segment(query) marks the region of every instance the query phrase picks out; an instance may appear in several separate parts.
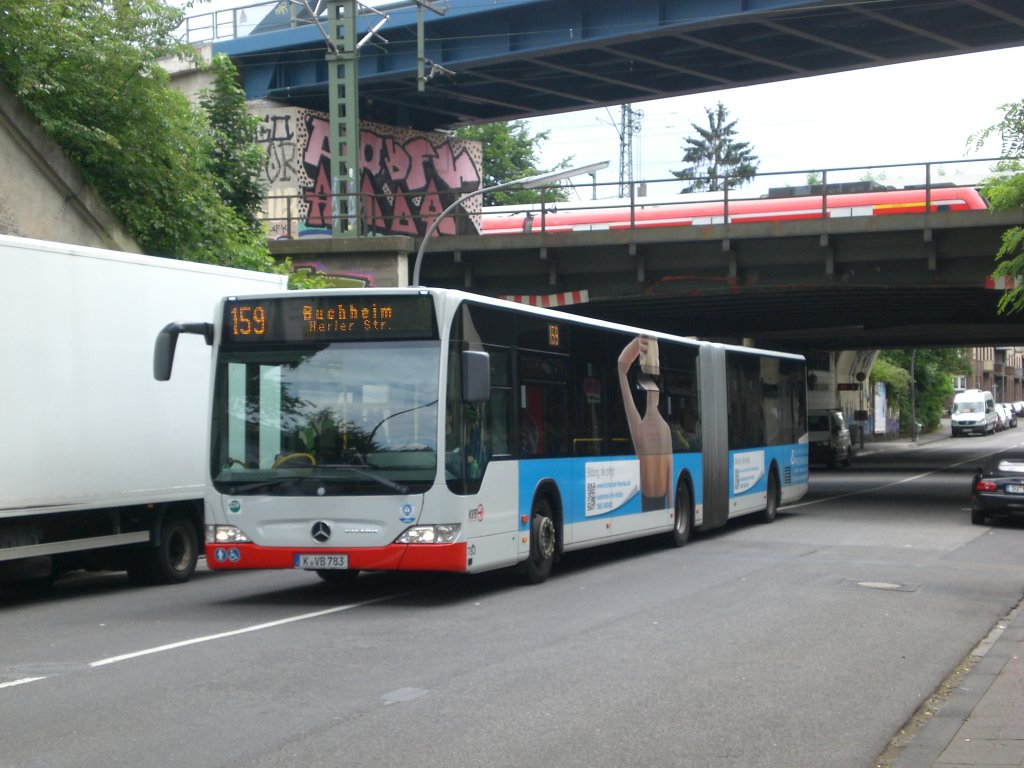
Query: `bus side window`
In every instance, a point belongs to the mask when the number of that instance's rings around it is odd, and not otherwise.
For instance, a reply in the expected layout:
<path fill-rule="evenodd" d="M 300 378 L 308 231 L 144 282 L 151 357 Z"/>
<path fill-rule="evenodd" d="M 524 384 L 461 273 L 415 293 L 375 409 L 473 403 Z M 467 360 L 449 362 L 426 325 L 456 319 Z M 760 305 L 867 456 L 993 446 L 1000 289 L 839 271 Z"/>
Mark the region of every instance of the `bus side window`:
<path fill-rule="evenodd" d="M 537 454 L 539 437 L 536 423 L 528 411 L 525 408 L 520 410 L 520 422 L 519 426 L 520 434 L 520 455 L 526 457 L 532 456 Z"/>
<path fill-rule="evenodd" d="M 461 401 L 461 387 L 450 388 L 446 412 L 445 475 L 449 485 L 455 493 L 473 493 L 478 491 L 489 462 L 495 458 L 509 456 L 511 452 L 509 428 L 511 393 L 508 370 L 509 353 L 507 349 L 485 345 L 485 350 L 490 354 L 491 376 L 490 398 L 480 403 L 468 403 Z M 452 368 L 449 381 L 459 381 L 457 367 L 462 358 L 457 352 L 458 344 L 453 343 L 449 363 Z"/>
<path fill-rule="evenodd" d="M 519 357 L 520 382 L 519 387 L 519 447 L 523 455 L 558 457 L 570 455 L 572 450 L 569 429 L 570 420 L 568 391 L 569 367 L 567 355 L 525 351 Z"/>
<path fill-rule="evenodd" d="M 572 365 L 570 393 L 572 440 L 570 454 L 577 456 L 598 456 L 605 453 L 607 434 L 607 415 L 608 399 L 605 395 L 603 382 L 607 379 L 607 364 L 608 334 L 604 330 L 574 327 L 566 330 L 570 337 L 573 354 L 577 361 Z"/>
<path fill-rule="evenodd" d="M 568 440 L 568 412 L 566 398 L 566 387 L 560 384 L 538 383 L 522 384 L 520 424 L 520 448 L 532 455 L 550 457 L 558 457 L 567 455 L 569 451 Z"/>

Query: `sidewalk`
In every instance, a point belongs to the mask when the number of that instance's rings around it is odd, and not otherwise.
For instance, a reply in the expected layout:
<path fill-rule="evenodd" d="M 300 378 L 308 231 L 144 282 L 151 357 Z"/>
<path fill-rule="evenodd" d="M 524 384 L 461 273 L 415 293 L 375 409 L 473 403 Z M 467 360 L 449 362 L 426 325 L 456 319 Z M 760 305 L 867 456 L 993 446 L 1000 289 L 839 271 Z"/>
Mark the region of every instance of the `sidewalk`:
<path fill-rule="evenodd" d="M 933 432 L 919 435 L 916 442 L 910 438 L 903 437 L 899 438 L 873 440 L 870 436 L 865 439 L 862 448 L 858 442 L 854 442 L 854 461 L 857 455 L 881 450 L 908 449 L 951 438 L 950 423 L 948 418 L 943 418 L 938 429 Z"/>
<path fill-rule="evenodd" d="M 1000 621 L 986 639 L 973 650 L 968 661 L 971 668 L 953 685 L 948 697 L 909 737 L 905 747 L 892 762 L 880 763 L 888 768 L 986 768 L 1014 766 L 1024 768 L 1024 600 L 1013 611 Z M 915 448 L 915 443 L 908 439 L 865 442 L 863 452 Z M 950 438 L 948 421 L 944 420 L 943 426 L 934 433 L 919 436 L 916 446 Z"/>
<path fill-rule="evenodd" d="M 1015 608 L 971 654 L 974 664 L 952 691 L 949 697 L 912 737 L 900 756 L 890 764 L 892 768 L 953 768 L 967 766 L 978 768 L 1024 766 L 1024 601 Z"/>

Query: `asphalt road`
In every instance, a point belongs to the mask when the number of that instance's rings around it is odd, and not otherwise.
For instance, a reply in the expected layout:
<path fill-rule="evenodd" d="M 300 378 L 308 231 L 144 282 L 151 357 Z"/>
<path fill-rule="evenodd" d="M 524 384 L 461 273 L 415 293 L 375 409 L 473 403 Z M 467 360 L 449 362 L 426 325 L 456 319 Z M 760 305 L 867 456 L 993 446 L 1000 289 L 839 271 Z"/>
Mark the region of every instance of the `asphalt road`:
<path fill-rule="evenodd" d="M 676 551 L 649 540 L 567 556 L 546 584 L 525 588 L 504 572 L 475 577 L 367 575 L 347 594 L 303 572 L 202 573 L 179 587 L 135 588 L 120 574 L 87 575 L 61 582 L 46 596 L 0 590 L 0 764 L 3 768 L 131 766 L 445 766 L 533 766 L 868 767 L 920 704 L 1024 594 L 1024 525 L 971 526 L 967 494 L 971 471 L 982 455 L 1024 442 L 1024 429 L 985 438 L 947 440 L 913 449 L 860 455 L 849 469 L 812 471 L 812 493 L 767 525 L 739 520 Z"/>

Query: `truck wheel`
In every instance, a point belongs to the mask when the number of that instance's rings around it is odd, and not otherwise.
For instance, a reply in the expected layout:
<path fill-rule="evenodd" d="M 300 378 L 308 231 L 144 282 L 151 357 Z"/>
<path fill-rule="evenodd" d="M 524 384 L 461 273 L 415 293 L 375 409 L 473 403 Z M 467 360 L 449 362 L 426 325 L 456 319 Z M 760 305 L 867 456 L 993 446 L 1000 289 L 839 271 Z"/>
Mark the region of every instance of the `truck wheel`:
<path fill-rule="evenodd" d="M 530 584 L 539 584 L 546 580 L 550 574 L 557 547 L 557 537 L 553 514 L 548 501 L 544 496 L 534 500 L 531 515 L 530 555 L 520 566 L 520 572 L 525 581 Z"/>
<path fill-rule="evenodd" d="M 133 557 L 128 566 L 128 574 L 135 582 L 149 584 L 173 584 L 187 582 L 194 573 L 197 564 L 199 543 L 198 534 L 192 522 L 186 515 L 179 513 L 171 513 L 164 518 L 160 529 L 158 546 L 133 553 Z"/>

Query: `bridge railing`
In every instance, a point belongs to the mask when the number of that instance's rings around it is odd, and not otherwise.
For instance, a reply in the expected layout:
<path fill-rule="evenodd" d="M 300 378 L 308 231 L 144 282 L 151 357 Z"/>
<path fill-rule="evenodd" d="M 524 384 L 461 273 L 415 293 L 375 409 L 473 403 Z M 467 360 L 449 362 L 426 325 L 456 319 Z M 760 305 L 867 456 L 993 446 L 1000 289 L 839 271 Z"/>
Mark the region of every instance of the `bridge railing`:
<path fill-rule="evenodd" d="M 320 19 L 324 17 L 326 6 L 325 0 L 309 0 L 309 8 L 303 3 L 292 0 L 263 0 L 263 2 L 240 3 L 235 7 L 203 12 L 186 17 L 176 31 L 178 38 L 191 45 L 243 37 L 255 32 L 267 32 L 313 24 L 314 20 L 309 9 Z M 379 18 L 383 10 L 412 5 L 410 0 L 379 0 L 371 6 L 359 6 L 359 13 Z"/>
<path fill-rule="evenodd" d="M 301 18 L 299 6 L 294 3 L 282 3 L 278 0 L 266 0 L 262 2 L 253 3 L 186 16 L 176 31 L 177 36 L 184 42 L 192 45 L 243 37 L 253 32 L 260 23 L 273 13 L 280 13 L 282 17 L 282 25 L 293 26 L 310 23 L 308 19 Z"/>
<path fill-rule="evenodd" d="M 951 210 L 946 192 L 952 188 L 976 188 L 1000 158 L 969 159 L 949 161 L 827 168 L 759 173 L 741 184 L 739 179 L 718 178 L 716 190 L 682 194 L 685 185 L 694 183 L 673 177 L 640 181 L 627 185 L 628 197 L 619 197 L 620 182 L 563 183 L 536 191 L 541 202 L 483 207 L 479 198 L 472 198 L 466 208 L 448 217 L 434 235 L 544 233 L 587 230 L 645 228 L 655 226 L 696 226 L 725 223 L 742 225 L 744 218 L 769 219 L 809 219 L 872 214 L 866 203 L 851 207 L 846 197 L 841 211 L 834 206 L 842 196 L 857 192 L 878 193 L 901 190 L 915 190 L 914 203 L 880 201 L 876 214 L 918 213 Z M 362 221 L 359 226 L 347 212 L 354 209 L 354 199 L 313 190 L 267 196 L 262 218 L 272 239 L 331 236 L 334 223 L 339 221 L 343 230 L 363 234 L 396 234 L 421 237 L 439 212 L 457 197 L 457 193 L 402 189 L 398 185 L 381 193 L 361 193 L 359 203 Z M 793 201 L 788 210 L 764 211 L 768 208 L 787 208 L 787 204 L 764 205 L 764 201 Z M 979 196 L 971 195 L 972 203 L 959 207 L 985 207 Z M 749 211 L 763 209 L 755 216 Z"/>

